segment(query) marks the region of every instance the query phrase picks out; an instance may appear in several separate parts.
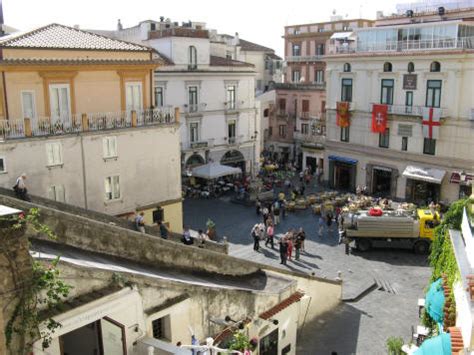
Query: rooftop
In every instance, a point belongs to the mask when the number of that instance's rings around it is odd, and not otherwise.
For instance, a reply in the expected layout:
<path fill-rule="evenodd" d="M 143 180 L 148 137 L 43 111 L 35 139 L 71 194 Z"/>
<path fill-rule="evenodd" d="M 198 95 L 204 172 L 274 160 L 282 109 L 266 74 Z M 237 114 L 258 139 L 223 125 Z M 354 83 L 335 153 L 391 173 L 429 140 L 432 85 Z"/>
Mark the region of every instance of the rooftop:
<path fill-rule="evenodd" d="M 210 65 L 213 66 L 227 66 L 248 67 L 254 67 L 254 65 L 250 63 L 240 61 L 222 57 L 214 56 L 210 55 Z"/>
<path fill-rule="evenodd" d="M 94 50 L 121 51 L 142 51 L 140 52 L 153 51 L 148 47 L 110 38 L 86 31 L 54 23 L 49 25 L 41 27 L 25 33 L 16 33 L 5 37 L 0 40 L 0 48 L 20 48 L 43 49 L 71 49 Z"/>

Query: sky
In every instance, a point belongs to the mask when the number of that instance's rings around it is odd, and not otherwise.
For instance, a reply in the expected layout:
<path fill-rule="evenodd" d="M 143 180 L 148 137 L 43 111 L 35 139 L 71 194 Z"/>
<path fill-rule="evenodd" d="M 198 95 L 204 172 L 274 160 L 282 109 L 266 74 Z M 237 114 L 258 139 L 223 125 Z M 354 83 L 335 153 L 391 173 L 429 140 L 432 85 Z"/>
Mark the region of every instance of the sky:
<path fill-rule="evenodd" d="M 328 21 L 333 11 L 345 18 L 361 18 L 375 19 L 376 11 L 380 10 L 387 14 L 395 12 L 395 4 L 408 1 L 384 0 L 334 0 L 330 1 L 288 0 L 236 0 L 232 1 L 214 0 L 174 0 L 170 1 L 158 0 L 56 0 L 0 0 L 3 4 L 4 22 L 8 25 L 23 31 L 54 22 L 69 26 L 78 25 L 83 29 L 115 29 L 119 18 L 124 27 L 132 27 L 140 21 L 149 19 L 159 20 L 160 15 L 177 22 L 190 21 L 207 22 L 207 28 L 216 29 L 220 33 L 233 34 L 237 31 L 241 38 L 275 49 L 278 55 L 283 55 L 283 27 L 289 25 Z"/>

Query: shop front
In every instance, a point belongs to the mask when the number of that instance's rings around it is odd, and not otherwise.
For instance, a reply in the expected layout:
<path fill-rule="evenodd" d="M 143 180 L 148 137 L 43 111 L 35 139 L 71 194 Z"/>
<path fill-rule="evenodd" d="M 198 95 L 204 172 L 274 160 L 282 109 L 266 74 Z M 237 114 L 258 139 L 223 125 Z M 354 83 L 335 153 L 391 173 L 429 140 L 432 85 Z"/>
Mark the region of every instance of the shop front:
<path fill-rule="evenodd" d="M 248 171 L 246 170 L 247 166 L 244 156 L 240 151 L 236 150 L 230 150 L 225 153 L 220 162 L 223 165 L 232 166 L 230 167 L 240 168 L 244 174 Z"/>
<path fill-rule="evenodd" d="M 458 184 L 459 186 L 459 197 L 460 199 L 468 197 L 472 194 L 472 185 L 474 181 L 474 174 L 467 174 L 463 171 L 455 171 L 457 172 L 452 172 L 450 179 L 450 183 L 453 184 Z"/>
<path fill-rule="evenodd" d="M 302 166 L 303 170 L 309 168 L 314 175 L 317 171 L 317 167 L 322 170 L 324 163 L 324 146 L 310 146 L 302 145 Z"/>
<path fill-rule="evenodd" d="M 357 170 L 357 160 L 351 158 L 333 155 L 328 155 L 329 165 L 329 186 L 334 189 L 350 191 L 354 192 L 356 187 L 355 186 Z"/>
<path fill-rule="evenodd" d="M 396 195 L 398 173 L 398 169 L 386 166 L 379 164 L 366 164 L 366 184 L 371 194 L 375 196 L 380 197 L 394 198 Z"/>
<path fill-rule="evenodd" d="M 440 200 L 441 184 L 446 172 L 443 170 L 408 165 L 402 175 L 407 178 L 406 189 L 406 199 L 419 205 L 427 205 L 430 201 L 439 202 Z"/>

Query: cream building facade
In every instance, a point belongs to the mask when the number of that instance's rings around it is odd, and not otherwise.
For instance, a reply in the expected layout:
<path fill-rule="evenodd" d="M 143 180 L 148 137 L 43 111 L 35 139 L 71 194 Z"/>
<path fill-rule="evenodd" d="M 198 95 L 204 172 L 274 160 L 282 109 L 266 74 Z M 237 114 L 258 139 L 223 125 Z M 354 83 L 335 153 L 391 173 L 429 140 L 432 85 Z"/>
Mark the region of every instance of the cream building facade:
<path fill-rule="evenodd" d="M 153 100 L 152 86 L 153 70 L 163 62 L 150 48 L 108 38 L 62 25 L 52 24 L 24 34 L 4 37 L 0 45 L 3 55 L 0 65 L 2 80 L 0 99 L 1 103 L 0 184 L 11 189 L 20 173 L 27 173 L 27 186 L 31 194 L 47 197 L 90 209 L 115 215 L 131 216 L 136 211 L 144 211 L 149 224 L 160 219 L 168 223 L 173 230 L 181 232 L 182 224 L 179 163 L 179 132 L 174 109 L 152 110 Z"/>
<path fill-rule="evenodd" d="M 474 88 L 472 84 L 474 77 L 474 26 L 461 18 L 456 20 L 404 24 L 395 25 L 355 30 L 356 41 L 339 54 L 326 57 L 327 89 L 327 123 L 325 177 L 331 187 L 353 190 L 358 186 L 367 186 L 370 193 L 424 203 L 430 200 L 450 202 L 470 193 L 468 183 L 474 173 L 474 159 L 473 150 L 474 134 L 473 117 Z M 424 138 L 422 131 L 422 115 L 424 107 L 433 107 L 441 113 L 441 122 L 438 139 Z M 372 104 L 388 104 L 388 130 L 385 134 L 371 133 Z M 336 103 L 341 101 L 350 102 L 350 127 L 342 128 L 336 125 Z"/>

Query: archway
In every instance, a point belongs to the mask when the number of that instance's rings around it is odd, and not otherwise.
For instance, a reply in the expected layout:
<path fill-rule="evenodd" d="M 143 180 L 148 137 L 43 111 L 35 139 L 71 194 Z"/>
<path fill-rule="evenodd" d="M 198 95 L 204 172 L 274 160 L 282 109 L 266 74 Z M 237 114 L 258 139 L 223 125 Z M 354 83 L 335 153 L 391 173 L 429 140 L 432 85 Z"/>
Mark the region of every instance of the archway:
<path fill-rule="evenodd" d="M 191 168 L 200 165 L 205 164 L 204 158 L 200 155 L 195 153 L 189 157 L 186 161 L 185 167 Z"/>
<path fill-rule="evenodd" d="M 245 159 L 243 155 L 240 151 L 236 150 L 233 150 L 226 152 L 222 158 L 221 159 L 221 164 L 241 168 L 242 172 L 245 173 Z"/>

